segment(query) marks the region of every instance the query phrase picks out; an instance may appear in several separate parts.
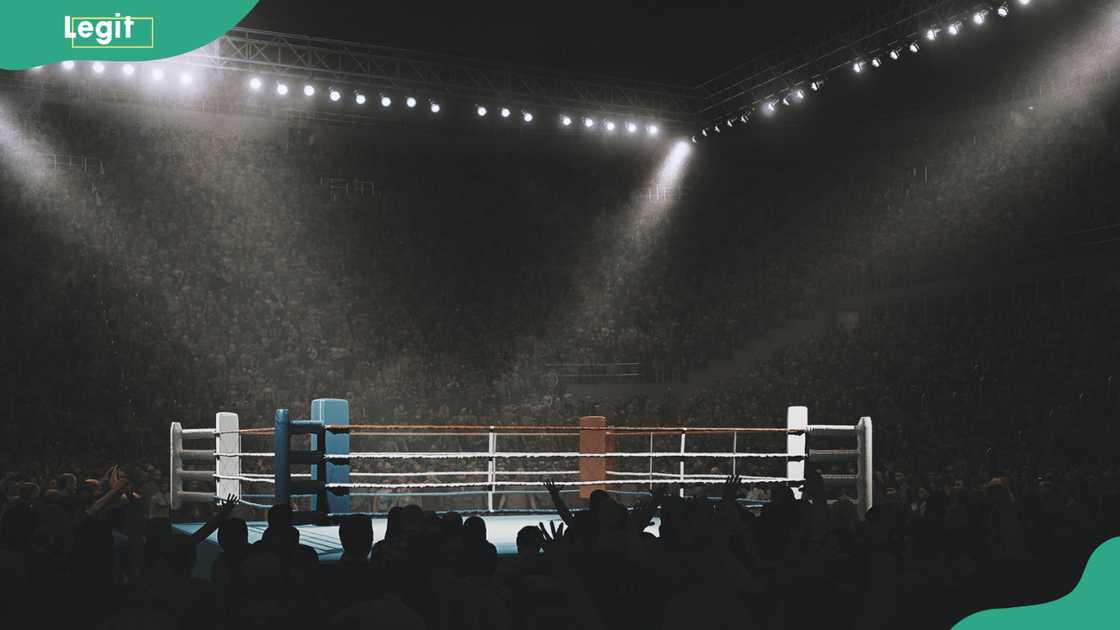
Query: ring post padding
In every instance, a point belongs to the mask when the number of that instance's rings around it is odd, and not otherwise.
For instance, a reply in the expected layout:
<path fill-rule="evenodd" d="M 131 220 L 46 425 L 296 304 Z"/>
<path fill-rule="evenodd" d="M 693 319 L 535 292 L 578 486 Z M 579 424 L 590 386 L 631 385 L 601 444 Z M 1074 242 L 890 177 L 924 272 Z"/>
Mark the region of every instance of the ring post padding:
<path fill-rule="evenodd" d="M 805 477 L 806 434 L 808 427 L 808 409 L 804 406 L 790 406 L 787 410 L 787 429 L 801 431 L 796 434 L 787 434 L 787 453 L 789 457 L 794 458 L 787 461 L 786 468 L 786 476 L 793 483 L 804 481 Z M 800 500 L 802 492 L 800 488 L 794 487 L 792 489 L 795 498 Z"/>
<path fill-rule="evenodd" d="M 857 496 L 857 509 L 860 520 L 864 519 L 867 512 L 873 505 L 873 477 L 872 422 L 870 417 L 862 417 L 857 424 Z"/>
<path fill-rule="evenodd" d="M 584 454 L 603 454 L 607 452 L 607 441 L 606 418 L 602 416 L 585 416 L 580 418 L 579 453 Z M 608 467 L 608 459 L 604 457 L 579 457 L 579 471 L 580 481 L 605 481 Z M 585 485 L 580 487 L 580 498 L 588 499 L 594 490 L 606 490 L 606 485 Z"/>
<path fill-rule="evenodd" d="M 173 510 L 181 509 L 183 486 L 182 479 L 178 472 L 182 467 L 182 459 L 180 455 L 182 450 L 182 428 L 180 422 L 172 422 L 170 428 L 169 494 L 169 507 Z"/>
<path fill-rule="evenodd" d="M 217 471 L 219 478 L 215 485 L 217 499 L 222 500 L 230 494 L 240 497 L 242 493 L 240 477 L 241 476 L 240 459 L 241 445 L 239 429 L 239 418 L 236 413 L 226 412 L 217 412 L 215 419 L 215 427 L 217 431 L 215 446 L 217 455 Z"/>
<path fill-rule="evenodd" d="M 290 449 L 289 428 L 289 414 L 287 409 L 276 409 L 274 420 L 274 505 L 285 505 L 290 504 L 290 493 L 289 484 L 290 474 L 289 453 Z"/>
<path fill-rule="evenodd" d="M 349 425 L 349 408 L 348 401 L 343 399 L 314 399 L 311 405 L 311 421 L 324 425 Z M 312 479 L 319 479 L 318 470 L 323 470 L 323 478 L 327 484 L 348 484 L 350 480 L 350 468 L 348 459 L 332 459 L 324 458 L 324 463 L 312 467 Z M 326 521 L 327 514 L 350 513 L 350 499 L 348 493 L 325 492 L 315 497 L 313 505 L 322 520 Z M 326 455 L 348 455 L 350 451 L 350 437 L 348 431 L 325 431 L 322 435 L 322 448 L 318 447 L 319 434 L 312 434 L 312 448 L 320 450 Z M 325 499 L 321 502 L 320 495 Z"/>

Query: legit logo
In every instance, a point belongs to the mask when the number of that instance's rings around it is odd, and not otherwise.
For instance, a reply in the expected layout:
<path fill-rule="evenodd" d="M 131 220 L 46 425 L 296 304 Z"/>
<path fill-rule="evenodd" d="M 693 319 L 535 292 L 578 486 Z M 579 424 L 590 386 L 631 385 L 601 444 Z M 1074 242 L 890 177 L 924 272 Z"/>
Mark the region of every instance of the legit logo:
<path fill-rule="evenodd" d="M 116 12 L 113 17 L 97 17 L 65 16 L 64 36 L 71 41 L 71 48 L 154 48 L 154 17 L 124 16 Z"/>

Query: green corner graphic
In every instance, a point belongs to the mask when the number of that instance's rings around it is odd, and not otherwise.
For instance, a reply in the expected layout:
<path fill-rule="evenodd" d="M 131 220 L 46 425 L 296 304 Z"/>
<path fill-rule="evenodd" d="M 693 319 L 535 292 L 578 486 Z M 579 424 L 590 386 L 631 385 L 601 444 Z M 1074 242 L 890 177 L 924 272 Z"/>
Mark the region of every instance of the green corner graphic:
<path fill-rule="evenodd" d="M 4 8 L 3 22 L 11 27 L 0 47 L 0 69 L 19 70 L 68 60 L 113 62 L 144 61 L 174 57 L 197 49 L 216 40 L 234 26 L 257 4 L 257 0 L 192 0 L 188 2 L 154 2 L 142 0 L 43 0 L 36 2 L 15 2 Z"/>
<path fill-rule="evenodd" d="M 1020 607 L 986 610 L 971 615 L 954 626 L 954 630 L 1024 630 L 1066 628 L 1085 630 L 1112 628 L 1120 628 L 1120 602 L 1117 598 L 1117 580 L 1120 576 L 1120 536 L 1109 540 L 1099 546 L 1089 558 L 1082 578 L 1071 592 L 1062 598 L 1046 603 Z"/>

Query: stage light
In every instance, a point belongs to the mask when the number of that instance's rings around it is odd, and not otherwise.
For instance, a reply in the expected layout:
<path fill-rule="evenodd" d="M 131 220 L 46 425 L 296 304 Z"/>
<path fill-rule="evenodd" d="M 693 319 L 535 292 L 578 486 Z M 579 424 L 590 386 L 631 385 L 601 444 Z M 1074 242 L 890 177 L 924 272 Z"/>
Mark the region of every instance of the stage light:
<path fill-rule="evenodd" d="M 704 128 L 703 130 L 702 128 L 701 134 L 702 136 L 707 137 L 708 133 L 706 128 Z"/>
<path fill-rule="evenodd" d="M 499 113 L 502 118 L 508 118 L 511 114 L 511 113 L 510 109 L 509 109 L 505 107 L 501 108 Z"/>
<path fill-rule="evenodd" d="M 560 120 L 562 125 L 566 127 L 570 126 L 572 124 L 572 120 L 570 116 L 566 115 L 561 115 Z"/>
<path fill-rule="evenodd" d="M 890 59 L 896 61 L 901 58 L 901 49 L 896 48 L 889 51 L 888 55 Z"/>
<path fill-rule="evenodd" d="M 413 108 L 417 105 L 417 101 L 414 97 L 410 96 L 408 97 L 407 97 L 405 102 L 407 107 L 409 108 Z"/>
<path fill-rule="evenodd" d="M 939 29 L 934 28 L 930 28 L 926 30 L 925 36 L 928 41 L 935 41 L 939 33 Z"/>
<path fill-rule="evenodd" d="M 691 137 L 691 142 L 695 144 L 697 143 L 697 139 L 695 135 L 694 135 L 692 136 Z"/>
<path fill-rule="evenodd" d="M 1030 4 L 1030 0 L 1018 0 L 1018 3 L 1022 6 L 1026 6 Z"/>
<path fill-rule="evenodd" d="M 365 105 L 367 98 L 362 92 L 358 91 L 359 92 L 355 92 L 355 103 L 358 105 Z"/>
<path fill-rule="evenodd" d="M 632 134 L 637 131 L 637 125 L 633 122 L 627 122 L 625 125 L 627 132 Z"/>
<path fill-rule="evenodd" d="M 255 91 L 259 91 L 262 87 L 262 83 L 261 79 L 257 77 L 252 77 L 249 83 L 250 88 Z"/>
<path fill-rule="evenodd" d="M 997 15 L 1002 18 L 1003 17 L 1007 17 L 1009 14 L 1009 7 L 1006 2 L 1002 4 L 997 8 Z"/>
<path fill-rule="evenodd" d="M 795 88 L 792 93 L 793 96 L 796 101 L 800 101 L 804 100 L 806 95 L 803 89 L 799 88 Z"/>
<path fill-rule="evenodd" d="M 193 82 L 193 77 L 190 73 L 184 72 L 180 74 L 179 81 L 180 85 L 185 86 L 190 86 Z"/>
<path fill-rule="evenodd" d="M 151 77 L 154 81 L 162 81 L 164 77 L 164 72 L 161 67 L 157 67 L 152 70 Z"/>
<path fill-rule="evenodd" d="M 728 128 L 732 128 L 733 127 L 734 119 L 728 119 L 725 121 Z"/>
<path fill-rule="evenodd" d="M 790 97 L 789 93 L 782 98 L 782 104 L 788 107 L 791 103 Z"/>
<path fill-rule="evenodd" d="M 651 136 L 656 136 L 659 132 L 659 128 L 656 124 L 651 124 L 647 126 L 647 134 Z"/>
<path fill-rule="evenodd" d="M 276 91 L 279 96 L 286 96 L 288 93 L 288 86 L 283 83 L 277 83 L 276 87 Z"/>
<path fill-rule="evenodd" d="M 595 123 L 595 122 L 592 118 L 588 117 L 584 117 L 583 120 L 583 124 L 585 128 L 590 128 L 594 127 Z"/>
<path fill-rule="evenodd" d="M 435 114 L 440 112 L 441 108 L 440 104 L 438 102 L 432 101 L 429 108 L 431 113 Z"/>
<path fill-rule="evenodd" d="M 336 89 L 332 87 L 329 90 L 329 97 L 330 101 L 334 102 L 338 102 L 341 98 L 341 93 Z"/>
<path fill-rule="evenodd" d="M 392 104 L 392 99 L 386 95 L 382 95 L 380 99 L 380 103 L 383 108 L 389 108 Z"/>
<path fill-rule="evenodd" d="M 863 72 L 864 66 L 864 62 L 860 61 L 855 61 L 852 66 L 853 71 L 858 74 Z"/>
<path fill-rule="evenodd" d="M 532 122 L 534 117 L 532 113 L 527 111 L 523 111 L 522 116 L 523 122 L 528 123 Z"/>
<path fill-rule="evenodd" d="M 97 61 L 92 64 L 92 69 L 95 74 L 102 74 L 105 69 L 104 63 Z"/>
<path fill-rule="evenodd" d="M 481 105 L 480 105 L 476 107 L 476 112 L 479 117 L 483 117 L 487 115 L 487 108 Z"/>
<path fill-rule="evenodd" d="M 908 46 L 909 51 L 913 54 L 917 54 L 919 52 L 920 48 L 919 44 L 915 41 L 910 43 Z"/>
<path fill-rule="evenodd" d="M 721 129 L 718 124 L 712 127 L 716 133 L 721 133 Z"/>
<path fill-rule="evenodd" d="M 972 17 L 972 21 L 977 25 L 984 25 L 988 11 L 987 9 L 982 9 L 975 12 Z"/>
<path fill-rule="evenodd" d="M 874 68 L 878 68 L 882 66 L 882 62 L 880 58 L 877 56 L 872 58 L 871 63 L 871 64 Z"/>
<path fill-rule="evenodd" d="M 64 60 L 62 64 L 63 69 L 68 71 L 73 69 L 75 65 L 75 62 L 71 60 Z"/>
<path fill-rule="evenodd" d="M 819 91 L 823 86 L 824 82 L 824 78 L 816 78 L 810 82 L 810 88 L 814 91 Z"/>
<path fill-rule="evenodd" d="M 947 26 L 947 31 L 951 36 L 955 36 L 959 34 L 962 25 L 960 21 L 956 21 Z"/>
<path fill-rule="evenodd" d="M 305 96 L 310 97 L 314 95 L 316 91 L 315 87 L 310 84 L 306 84 L 303 88 L 303 92 Z"/>
<path fill-rule="evenodd" d="M 764 108 L 767 113 L 773 113 L 776 111 L 777 101 L 771 100 L 765 104 Z"/>
<path fill-rule="evenodd" d="M 614 121 L 607 120 L 604 125 L 607 132 L 613 132 L 615 129 L 615 123 L 612 122 Z"/>
<path fill-rule="evenodd" d="M 745 123 L 749 122 L 750 117 L 748 113 L 744 113 L 739 116 L 741 123 Z"/>

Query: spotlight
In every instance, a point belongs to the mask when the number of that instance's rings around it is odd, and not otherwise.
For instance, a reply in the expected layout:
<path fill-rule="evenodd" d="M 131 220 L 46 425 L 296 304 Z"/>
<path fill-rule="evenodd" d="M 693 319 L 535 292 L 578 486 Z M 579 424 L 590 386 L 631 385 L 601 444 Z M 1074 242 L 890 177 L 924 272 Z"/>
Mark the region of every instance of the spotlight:
<path fill-rule="evenodd" d="M 532 113 L 527 111 L 522 111 L 522 118 L 525 123 L 531 123 L 534 117 Z"/>
<path fill-rule="evenodd" d="M 316 91 L 315 87 L 310 84 L 306 84 L 303 88 L 303 92 L 306 96 L 310 97 L 314 95 Z"/>
<path fill-rule="evenodd" d="M 193 82 L 193 77 L 190 73 L 184 72 L 180 74 L 179 81 L 180 85 L 185 86 L 190 86 Z"/>
<path fill-rule="evenodd" d="M 566 115 L 561 115 L 560 120 L 562 125 L 566 127 L 570 126 L 572 124 L 572 120 L 570 116 Z"/>
<path fill-rule="evenodd" d="M 721 129 L 718 124 L 713 127 L 713 128 L 716 133 L 721 133 Z"/>
<path fill-rule="evenodd" d="M 819 78 L 813 79 L 810 83 L 810 88 L 814 91 L 819 91 L 823 86 L 824 82 L 823 78 L 817 77 Z"/>
<path fill-rule="evenodd" d="M 947 27 L 947 31 L 951 36 L 955 36 L 959 34 L 962 25 L 960 21 L 955 21 Z"/>
<path fill-rule="evenodd" d="M 917 54 L 920 49 L 919 42 L 913 41 L 908 46 L 909 51 L 913 54 Z"/>
<path fill-rule="evenodd" d="M 75 67 L 75 62 L 71 60 L 66 60 L 62 62 L 62 66 L 64 70 L 71 70 Z"/>
<path fill-rule="evenodd" d="M 782 99 L 782 104 L 788 107 L 791 104 L 790 95 L 786 94 Z"/>
<path fill-rule="evenodd" d="M 92 69 L 95 74 L 102 74 L 105 69 L 104 63 L 97 61 L 92 64 Z"/>
<path fill-rule="evenodd" d="M 408 97 L 407 97 L 405 102 L 407 107 L 409 108 L 413 108 L 417 105 L 417 101 L 414 97 L 410 96 Z"/>
<path fill-rule="evenodd" d="M 647 134 L 651 136 L 656 136 L 659 132 L 659 128 L 656 124 L 651 124 L 647 126 Z"/>
<path fill-rule="evenodd" d="M 803 101 L 806 95 L 802 88 L 795 88 L 792 93 L 792 95 L 795 101 Z"/>
<path fill-rule="evenodd" d="M 768 113 L 773 113 L 776 111 L 777 101 L 772 100 L 765 103 L 765 111 Z"/>
<path fill-rule="evenodd" d="M 604 125 L 607 132 L 613 132 L 615 128 L 615 123 L 612 121 L 607 120 Z"/>
<path fill-rule="evenodd" d="M 1008 16 L 1009 12 L 1009 7 L 1006 2 L 1002 4 L 997 8 L 997 15 L 1002 18 Z"/>
<path fill-rule="evenodd" d="M 932 27 L 926 30 L 925 36 L 928 41 L 932 41 L 936 40 L 940 30 Z"/>
<path fill-rule="evenodd" d="M 164 77 L 164 72 L 161 68 L 157 67 L 152 71 L 151 76 L 154 81 L 162 81 Z"/>
<path fill-rule="evenodd" d="M 262 80 L 257 77 L 252 77 L 249 83 L 250 88 L 255 91 L 259 91 L 262 87 Z"/>
<path fill-rule="evenodd" d="M 697 143 L 697 139 L 695 135 L 694 135 L 692 136 L 691 137 L 691 142 L 695 144 Z"/>
<path fill-rule="evenodd" d="M 380 99 L 380 103 L 383 108 L 389 108 L 392 104 L 392 99 L 386 95 L 382 95 Z"/>
<path fill-rule="evenodd" d="M 982 9 L 975 12 L 972 17 L 972 21 L 977 25 L 984 25 L 988 11 L 987 9 Z"/>
<path fill-rule="evenodd" d="M 855 61 L 852 66 L 853 71 L 858 74 L 863 72 L 865 63 L 861 61 Z"/>
<path fill-rule="evenodd" d="M 367 98 L 362 92 L 358 91 L 355 94 L 355 103 L 358 105 L 365 105 Z"/>
<path fill-rule="evenodd" d="M 330 101 L 334 102 L 338 102 L 341 98 L 341 93 L 336 89 L 332 87 L 329 90 L 329 97 Z"/>
<path fill-rule="evenodd" d="M 430 112 L 434 114 L 439 113 L 441 109 L 441 105 L 437 102 L 433 101 L 430 104 Z"/>
<path fill-rule="evenodd" d="M 750 117 L 748 113 L 742 113 L 739 118 L 742 123 L 746 123 L 749 121 Z"/>
<path fill-rule="evenodd" d="M 276 86 L 276 91 L 279 96 L 286 96 L 288 93 L 288 86 L 283 83 L 278 83 Z"/>
<path fill-rule="evenodd" d="M 636 132 L 638 127 L 636 123 L 632 122 L 627 122 L 625 125 L 627 132 L 632 134 Z"/>
<path fill-rule="evenodd" d="M 890 59 L 896 61 L 901 58 L 901 49 L 896 48 L 889 51 L 888 55 Z"/>
<path fill-rule="evenodd" d="M 476 112 L 479 117 L 483 117 L 487 115 L 487 108 L 481 105 L 480 105 L 476 107 Z"/>
<path fill-rule="evenodd" d="M 703 128 L 701 132 L 702 136 L 707 137 L 708 133 L 706 128 Z"/>
<path fill-rule="evenodd" d="M 1018 3 L 1022 6 L 1026 6 L 1030 4 L 1030 0 L 1018 0 Z"/>
<path fill-rule="evenodd" d="M 511 115 L 511 111 L 507 108 L 503 106 L 500 110 L 500 116 L 503 118 L 507 118 Z"/>
<path fill-rule="evenodd" d="M 877 56 L 872 58 L 871 63 L 871 64 L 874 68 L 878 68 L 882 66 L 882 62 L 880 58 Z"/>
<path fill-rule="evenodd" d="M 595 123 L 595 122 L 592 118 L 588 117 L 584 117 L 583 119 L 583 123 L 585 128 L 590 128 L 594 127 Z"/>
<path fill-rule="evenodd" d="M 727 119 L 726 122 L 726 124 L 728 128 L 732 128 L 734 123 L 734 119 Z"/>

